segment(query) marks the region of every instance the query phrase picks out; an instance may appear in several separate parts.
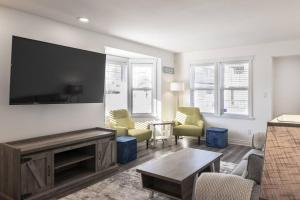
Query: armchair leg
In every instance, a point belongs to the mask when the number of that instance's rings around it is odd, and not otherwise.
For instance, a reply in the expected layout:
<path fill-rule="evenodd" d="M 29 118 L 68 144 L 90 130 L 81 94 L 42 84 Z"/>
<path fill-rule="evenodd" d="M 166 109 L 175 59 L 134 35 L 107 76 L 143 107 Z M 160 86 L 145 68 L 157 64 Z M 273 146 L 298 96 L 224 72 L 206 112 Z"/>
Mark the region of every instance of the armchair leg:
<path fill-rule="evenodd" d="M 146 147 L 148 150 L 149 146 L 149 140 L 146 140 Z"/>
<path fill-rule="evenodd" d="M 200 145 L 200 141 L 201 137 L 199 135 L 198 140 L 198 145 Z"/>
<path fill-rule="evenodd" d="M 175 136 L 175 143 L 177 146 L 178 142 L 178 136 Z"/>

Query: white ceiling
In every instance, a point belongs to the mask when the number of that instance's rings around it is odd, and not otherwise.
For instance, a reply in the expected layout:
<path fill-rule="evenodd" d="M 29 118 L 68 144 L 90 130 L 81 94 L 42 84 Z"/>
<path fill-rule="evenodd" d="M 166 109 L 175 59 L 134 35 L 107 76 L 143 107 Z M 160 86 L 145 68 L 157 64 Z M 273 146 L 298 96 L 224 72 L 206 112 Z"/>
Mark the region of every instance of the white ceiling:
<path fill-rule="evenodd" d="M 300 0 L 0 0 L 0 4 L 38 15 L 43 16 L 87 29 L 123 38 L 145 44 L 176 52 L 181 52 L 220 48 L 278 41 L 289 40 L 300 38 L 300 16 L 299 12 L 300 4 Z M 90 19 L 90 24 L 79 24 L 76 18 L 82 15 Z"/>

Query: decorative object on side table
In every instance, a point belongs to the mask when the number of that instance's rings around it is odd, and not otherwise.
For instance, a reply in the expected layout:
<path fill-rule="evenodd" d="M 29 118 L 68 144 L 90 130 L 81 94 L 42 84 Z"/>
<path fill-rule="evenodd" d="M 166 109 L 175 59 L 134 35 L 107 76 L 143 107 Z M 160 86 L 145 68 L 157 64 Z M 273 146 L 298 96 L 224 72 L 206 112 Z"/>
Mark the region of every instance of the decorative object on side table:
<path fill-rule="evenodd" d="M 153 127 L 152 131 L 153 141 L 153 146 L 156 146 L 157 140 L 162 140 L 164 145 L 165 140 L 166 141 L 168 141 L 173 134 L 173 128 L 175 124 L 175 122 L 173 121 L 153 121 L 155 122 L 151 122 L 149 125 Z M 162 130 L 160 135 L 157 135 L 156 127 L 158 126 L 162 126 L 164 130 L 163 131 Z M 169 133 L 166 132 L 165 127 L 166 126 L 170 125 L 170 129 Z"/>
<path fill-rule="evenodd" d="M 228 129 L 222 128 L 215 128 L 211 127 L 206 129 L 206 145 L 210 147 L 223 148 L 225 148 L 228 144 Z"/>
<path fill-rule="evenodd" d="M 125 164 L 129 162 L 137 159 L 137 142 L 136 138 L 129 136 L 120 136 L 116 138 L 117 144 L 117 162 L 121 164 Z"/>

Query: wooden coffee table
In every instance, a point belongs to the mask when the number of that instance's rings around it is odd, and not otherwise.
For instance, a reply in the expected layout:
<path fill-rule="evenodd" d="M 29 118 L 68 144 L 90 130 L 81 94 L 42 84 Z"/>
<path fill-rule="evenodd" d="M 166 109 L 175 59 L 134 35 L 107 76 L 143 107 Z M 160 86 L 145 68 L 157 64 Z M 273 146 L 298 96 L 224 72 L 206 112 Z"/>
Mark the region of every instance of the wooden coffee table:
<path fill-rule="evenodd" d="M 176 199 L 187 200 L 191 200 L 193 193 L 195 180 L 197 179 L 201 172 L 206 172 L 210 171 L 215 172 L 219 172 L 220 168 L 220 158 L 222 157 L 222 153 L 218 153 L 209 151 L 200 150 L 198 149 L 186 148 L 165 157 L 155 160 L 153 160 L 141 165 L 137 168 L 137 172 L 141 173 L 143 188 L 147 189 L 151 191 L 150 197 L 153 197 L 153 193 L 156 192 L 164 194 L 172 198 Z"/>

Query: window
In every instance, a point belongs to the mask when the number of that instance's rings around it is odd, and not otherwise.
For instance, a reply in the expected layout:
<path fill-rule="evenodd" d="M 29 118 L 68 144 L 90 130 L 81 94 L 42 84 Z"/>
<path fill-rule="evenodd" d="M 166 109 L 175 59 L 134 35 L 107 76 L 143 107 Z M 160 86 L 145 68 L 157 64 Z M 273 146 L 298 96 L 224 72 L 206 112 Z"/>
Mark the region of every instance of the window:
<path fill-rule="evenodd" d="M 251 66 L 252 60 L 250 59 L 237 60 L 223 61 L 206 64 L 202 64 L 192 65 L 191 94 L 191 102 L 193 106 L 199 107 L 202 112 L 209 113 L 220 116 L 227 116 L 252 117 L 252 101 L 251 103 L 252 94 L 250 81 L 251 75 Z"/>
<path fill-rule="evenodd" d="M 155 72 L 156 64 L 154 63 L 132 63 L 131 66 L 130 76 L 131 78 L 131 86 L 130 90 L 131 100 L 131 105 L 130 109 L 132 114 L 134 115 L 153 116 L 154 114 L 154 105 L 155 91 L 156 93 L 155 86 L 156 81 L 155 78 Z"/>
<path fill-rule="evenodd" d="M 111 55 L 108 55 L 106 60 L 105 89 L 106 93 L 105 98 L 105 107 L 106 115 L 108 115 L 111 110 L 123 109 L 127 109 L 131 113 L 133 117 L 153 117 L 157 114 L 156 101 L 157 96 L 156 91 L 156 69 L 160 59 L 150 57 L 132 58 L 123 57 Z"/>
<path fill-rule="evenodd" d="M 202 113 L 203 112 L 214 113 L 215 111 L 215 65 L 211 64 L 207 64 L 209 65 L 195 65 L 193 68 L 193 74 L 192 72 L 193 77 L 193 81 L 192 86 L 193 90 L 192 95 L 192 102 L 194 102 L 194 106 L 201 108 Z"/>

